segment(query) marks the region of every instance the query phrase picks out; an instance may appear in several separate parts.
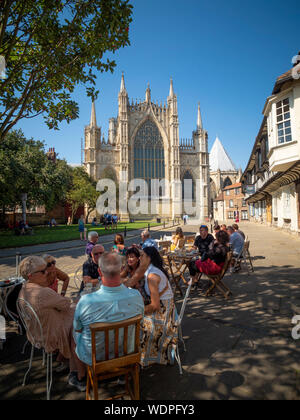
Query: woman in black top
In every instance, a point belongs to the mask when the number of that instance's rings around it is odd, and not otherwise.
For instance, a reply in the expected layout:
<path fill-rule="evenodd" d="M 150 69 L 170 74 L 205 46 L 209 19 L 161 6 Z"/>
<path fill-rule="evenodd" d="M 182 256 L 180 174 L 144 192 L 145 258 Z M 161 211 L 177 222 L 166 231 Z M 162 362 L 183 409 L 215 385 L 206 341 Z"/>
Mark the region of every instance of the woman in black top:
<path fill-rule="evenodd" d="M 209 249 L 203 254 L 201 259 L 191 262 L 189 267 L 190 275 L 195 278 L 199 273 L 203 273 L 209 275 L 216 275 L 221 272 L 225 262 L 227 254 L 229 251 L 228 245 L 229 241 L 229 235 L 223 231 L 219 231 L 216 235 L 216 240 L 211 245 Z"/>

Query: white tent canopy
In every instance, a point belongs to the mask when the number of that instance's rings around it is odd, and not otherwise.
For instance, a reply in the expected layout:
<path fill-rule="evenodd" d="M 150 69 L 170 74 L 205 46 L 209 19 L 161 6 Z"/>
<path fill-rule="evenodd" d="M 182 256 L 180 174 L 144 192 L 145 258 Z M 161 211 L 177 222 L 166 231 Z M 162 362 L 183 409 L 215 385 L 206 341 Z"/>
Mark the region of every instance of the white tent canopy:
<path fill-rule="evenodd" d="M 234 164 L 227 153 L 218 137 L 217 137 L 215 141 L 211 150 L 209 160 L 210 158 L 210 170 L 211 172 L 215 172 L 219 170 L 224 172 L 231 171 L 237 171 L 237 170 Z"/>

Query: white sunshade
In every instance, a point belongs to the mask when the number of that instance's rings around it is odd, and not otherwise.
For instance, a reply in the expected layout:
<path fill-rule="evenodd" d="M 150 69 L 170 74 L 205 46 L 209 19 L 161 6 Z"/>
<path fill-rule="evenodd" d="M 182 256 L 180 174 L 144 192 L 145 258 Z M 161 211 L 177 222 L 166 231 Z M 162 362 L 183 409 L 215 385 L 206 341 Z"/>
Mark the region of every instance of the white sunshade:
<path fill-rule="evenodd" d="M 218 137 L 217 137 L 215 141 L 211 150 L 209 158 L 210 160 L 210 170 L 211 172 L 215 172 L 219 170 L 222 171 L 237 171 L 237 170 L 234 164 L 228 155 L 221 142 Z"/>

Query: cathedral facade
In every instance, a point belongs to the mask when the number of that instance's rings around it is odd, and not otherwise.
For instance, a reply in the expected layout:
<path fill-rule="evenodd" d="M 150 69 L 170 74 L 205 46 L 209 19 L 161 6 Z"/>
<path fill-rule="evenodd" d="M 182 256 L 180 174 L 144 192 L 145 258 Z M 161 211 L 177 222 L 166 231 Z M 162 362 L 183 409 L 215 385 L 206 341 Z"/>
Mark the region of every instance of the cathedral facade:
<path fill-rule="evenodd" d="M 155 196 L 158 204 L 155 209 L 149 204 L 148 211 L 132 215 L 131 210 L 122 208 L 119 212 L 122 220 L 128 220 L 133 215 L 135 219 L 139 219 L 162 217 L 166 219 L 181 217 L 184 213 L 203 221 L 210 215 L 210 198 L 208 136 L 203 127 L 200 109 L 198 105 L 197 125 L 190 139 L 179 140 L 179 121 L 177 103 L 177 97 L 174 92 L 172 79 L 170 83 L 170 89 L 166 104 L 155 104 L 151 99 L 151 91 L 148 84 L 144 102 L 130 102 L 125 85 L 124 75 L 122 75 L 121 85 L 118 97 L 118 117 L 109 119 L 109 131 L 107 141 L 97 124 L 95 106 L 93 102 L 90 123 L 85 129 L 84 165 L 89 175 L 97 181 L 106 178 L 112 179 L 117 183 L 129 183 L 135 179 L 141 179 L 146 181 L 148 188 L 146 195 L 150 198 Z M 166 180 L 160 190 L 153 192 L 151 180 Z M 131 197 L 128 191 L 126 200 Z"/>

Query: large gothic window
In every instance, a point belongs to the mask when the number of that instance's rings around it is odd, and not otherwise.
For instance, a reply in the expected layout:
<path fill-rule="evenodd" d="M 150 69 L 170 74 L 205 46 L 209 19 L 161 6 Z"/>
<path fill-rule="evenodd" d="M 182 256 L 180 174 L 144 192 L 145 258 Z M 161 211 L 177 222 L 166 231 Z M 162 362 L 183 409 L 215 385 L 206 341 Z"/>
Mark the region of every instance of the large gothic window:
<path fill-rule="evenodd" d="M 151 179 L 158 179 L 160 180 L 165 178 L 164 155 L 164 151 L 163 140 L 157 127 L 151 120 L 147 120 L 140 128 L 137 133 L 134 142 L 134 178 L 144 179 L 147 183 L 151 195 Z"/>

